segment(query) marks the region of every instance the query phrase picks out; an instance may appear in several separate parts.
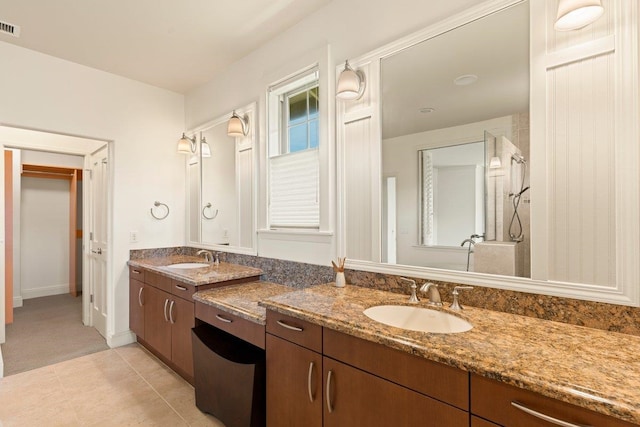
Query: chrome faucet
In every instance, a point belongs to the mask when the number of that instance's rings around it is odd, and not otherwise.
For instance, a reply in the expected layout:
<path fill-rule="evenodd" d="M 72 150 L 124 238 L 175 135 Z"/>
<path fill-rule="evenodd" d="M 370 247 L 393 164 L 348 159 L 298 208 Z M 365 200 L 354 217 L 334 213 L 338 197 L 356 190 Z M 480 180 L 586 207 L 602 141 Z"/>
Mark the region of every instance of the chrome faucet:
<path fill-rule="evenodd" d="M 429 300 L 428 304 L 435 306 L 443 306 L 437 284 L 427 282 L 422 285 L 420 289 L 421 292 L 427 293 Z"/>
<path fill-rule="evenodd" d="M 203 256 L 206 262 L 212 263 L 213 261 L 213 257 L 212 253 L 206 250 L 199 250 L 196 255 L 200 256 L 201 255 Z"/>

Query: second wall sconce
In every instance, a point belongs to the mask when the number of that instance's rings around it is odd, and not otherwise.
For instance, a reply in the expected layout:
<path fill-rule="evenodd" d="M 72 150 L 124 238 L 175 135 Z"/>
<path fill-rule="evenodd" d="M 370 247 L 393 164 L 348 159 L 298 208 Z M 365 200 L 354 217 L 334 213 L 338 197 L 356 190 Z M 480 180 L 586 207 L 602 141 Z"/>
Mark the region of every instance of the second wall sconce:
<path fill-rule="evenodd" d="M 358 99 L 363 95 L 366 85 L 364 73 L 359 70 L 355 70 L 349 65 L 348 60 L 345 63 L 345 68 L 340 74 L 337 84 L 336 97 L 345 100 L 354 100 Z"/>
<path fill-rule="evenodd" d="M 228 122 L 227 132 L 228 136 L 233 137 L 239 137 L 246 136 L 247 132 L 247 126 L 248 124 L 245 118 L 238 116 L 235 110 L 234 110 L 231 117 Z"/>
<path fill-rule="evenodd" d="M 211 157 L 211 149 L 204 136 L 201 136 L 200 140 L 201 146 L 201 155 L 203 158 L 207 158 Z"/>
<path fill-rule="evenodd" d="M 557 19 L 554 26 L 557 31 L 567 31 L 580 29 L 594 22 L 603 15 L 604 9 L 600 0 L 559 0 Z"/>
<path fill-rule="evenodd" d="M 183 132 L 182 136 L 178 143 L 178 152 L 185 154 L 192 154 L 196 152 L 196 137 L 194 136 L 190 138 L 186 136 L 184 132 Z"/>

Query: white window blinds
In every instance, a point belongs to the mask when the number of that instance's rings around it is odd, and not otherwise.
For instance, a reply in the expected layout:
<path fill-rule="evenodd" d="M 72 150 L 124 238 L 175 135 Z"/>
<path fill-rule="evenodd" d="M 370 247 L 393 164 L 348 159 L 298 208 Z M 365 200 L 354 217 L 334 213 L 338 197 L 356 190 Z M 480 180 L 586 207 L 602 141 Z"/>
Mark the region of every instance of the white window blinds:
<path fill-rule="evenodd" d="M 270 202 L 269 209 L 271 228 L 284 227 L 319 228 L 319 157 L 317 148 L 303 151 L 271 157 L 269 161 L 270 179 Z"/>

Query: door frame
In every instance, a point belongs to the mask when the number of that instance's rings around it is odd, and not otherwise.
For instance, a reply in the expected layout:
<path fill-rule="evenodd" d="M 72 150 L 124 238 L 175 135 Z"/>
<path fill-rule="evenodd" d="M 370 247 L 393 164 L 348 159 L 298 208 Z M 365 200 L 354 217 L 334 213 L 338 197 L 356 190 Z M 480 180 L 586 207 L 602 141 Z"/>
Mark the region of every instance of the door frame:
<path fill-rule="evenodd" d="M 109 241 L 112 241 L 113 157 L 114 141 L 103 138 L 87 137 L 45 130 L 29 129 L 0 123 L 0 149 L 11 148 L 83 156 L 85 167 L 91 154 L 106 145 L 109 162 L 108 166 L 109 174 L 107 185 L 107 232 Z M 90 288 L 88 270 L 88 241 L 89 233 L 83 233 L 82 262 L 83 267 L 82 294 L 82 320 L 84 325 L 93 326 L 89 308 Z M 3 225 L 1 229 L 0 240 L 0 343 L 5 343 L 5 328 L 4 297 L 5 287 L 4 274 L 5 230 Z M 111 255 L 109 250 L 107 256 L 107 266 L 106 291 L 108 312 L 107 317 L 107 333 L 109 336 L 113 321 L 109 314 L 113 312 L 113 301 L 111 289 L 112 277 Z M 83 184 L 83 228 L 89 224 L 87 215 L 90 201 L 88 185 Z M 4 225 L 4 166 L 3 163 L 0 167 L 0 218 Z M 43 134 L 53 136 L 56 142 L 47 141 L 43 138 Z M 24 135 L 24 139 L 16 135 L 20 134 Z M 0 378 L 3 373 L 0 369 Z M 35 135 L 31 139 L 30 135 Z"/>

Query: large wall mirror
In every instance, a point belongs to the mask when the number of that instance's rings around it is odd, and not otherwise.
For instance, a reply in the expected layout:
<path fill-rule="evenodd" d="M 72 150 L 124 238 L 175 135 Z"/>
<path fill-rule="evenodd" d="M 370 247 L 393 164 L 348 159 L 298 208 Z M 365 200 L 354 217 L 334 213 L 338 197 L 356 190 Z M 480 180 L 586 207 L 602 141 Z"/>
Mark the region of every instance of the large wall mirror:
<path fill-rule="evenodd" d="M 191 244 L 202 247 L 223 249 L 227 251 L 252 254 L 256 254 L 255 221 L 255 176 L 254 172 L 255 158 L 255 103 L 235 111 L 245 122 L 245 136 L 235 137 L 227 136 L 227 126 L 231 113 L 224 115 L 188 132 L 197 139 L 197 151 L 187 160 L 188 192 L 188 234 Z"/>
<path fill-rule="evenodd" d="M 349 62 L 367 76 L 367 89 L 359 100 L 337 103 L 338 188 L 340 205 L 338 242 L 339 254 L 348 258 L 348 267 L 362 270 L 632 305 L 640 303 L 640 271 L 636 259 L 640 252 L 639 201 L 638 96 L 636 76 L 627 71 L 637 65 L 638 13 L 624 1 L 614 0 L 603 18 L 584 30 L 559 34 L 553 27 L 558 5 L 556 0 L 490 0 Z"/>
<path fill-rule="evenodd" d="M 382 261 L 397 264 L 528 277 L 530 234 L 527 166 L 529 162 L 529 3 L 524 2 L 484 17 L 383 58 L 379 64 L 382 98 L 382 229 Z"/>

